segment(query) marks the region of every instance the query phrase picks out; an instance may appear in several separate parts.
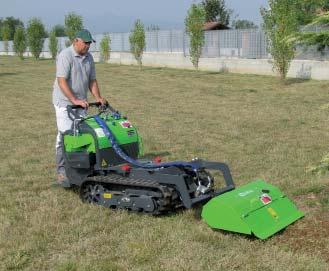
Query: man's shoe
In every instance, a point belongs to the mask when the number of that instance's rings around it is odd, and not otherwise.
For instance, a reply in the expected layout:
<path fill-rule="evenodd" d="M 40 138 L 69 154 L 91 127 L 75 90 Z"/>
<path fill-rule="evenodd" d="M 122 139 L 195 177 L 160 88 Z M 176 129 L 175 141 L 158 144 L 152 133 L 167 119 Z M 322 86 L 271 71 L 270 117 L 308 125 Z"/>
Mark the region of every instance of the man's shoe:
<path fill-rule="evenodd" d="M 59 173 L 57 176 L 57 184 L 64 188 L 70 188 L 71 186 L 69 181 L 65 173 Z"/>

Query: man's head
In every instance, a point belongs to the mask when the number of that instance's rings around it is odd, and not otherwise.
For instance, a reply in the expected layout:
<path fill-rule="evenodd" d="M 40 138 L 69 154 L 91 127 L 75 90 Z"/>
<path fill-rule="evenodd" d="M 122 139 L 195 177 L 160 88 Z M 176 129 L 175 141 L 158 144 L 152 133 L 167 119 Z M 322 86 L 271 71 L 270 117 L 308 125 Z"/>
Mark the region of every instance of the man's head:
<path fill-rule="evenodd" d="M 91 42 L 95 42 L 92 37 L 89 31 L 85 29 L 78 31 L 75 36 L 73 43 L 75 50 L 78 54 L 83 55 L 87 53 L 90 47 Z"/>

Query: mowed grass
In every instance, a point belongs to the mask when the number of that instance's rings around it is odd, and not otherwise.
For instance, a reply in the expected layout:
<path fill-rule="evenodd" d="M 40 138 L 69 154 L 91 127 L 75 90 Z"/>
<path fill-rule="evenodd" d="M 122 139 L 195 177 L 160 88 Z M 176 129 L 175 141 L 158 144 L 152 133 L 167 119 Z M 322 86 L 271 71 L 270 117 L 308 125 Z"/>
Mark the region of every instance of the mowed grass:
<path fill-rule="evenodd" d="M 172 215 L 156 217 L 111 210 L 81 203 L 77 193 L 51 186 L 55 177 L 54 146 L 56 131 L 55 118 L 51 100 L 52 86 L 55 74 L 55 64 L 49 60 L 34 61 L 30 59 L 21 61 L 14 57 L 0 57 L 0 138 L 1 150 L 0 179 L 0 270 L 223 270 L 329 270 L 329 185 L 328 176 L 318 177 L 306 172 L 306 168 L 317 164 L 328 151 L 329 127 L 328 122 L 329 82 L 289 80 L 287 84 L 281 84 L 276 78 L 251 75 L 241 75 L 154 68 L 145 68 L 140 72 L 137 67 L 102 64 L 96 64 L 98 81 L 103 95 L 138 127 L 144 141 L 145 155 L 150 156 L 162 155 L 164 161 L 177 159 L 188 160 L 196 157 L 229 163 L 236 185 L 243 185 L 256 178 L 262 178 L 279 187 L 306 213 L 306 217 L 266 241 L 262 241 L 242 235 L 211 230 L 200 218 L 200 209 L 180 211 Z"/>

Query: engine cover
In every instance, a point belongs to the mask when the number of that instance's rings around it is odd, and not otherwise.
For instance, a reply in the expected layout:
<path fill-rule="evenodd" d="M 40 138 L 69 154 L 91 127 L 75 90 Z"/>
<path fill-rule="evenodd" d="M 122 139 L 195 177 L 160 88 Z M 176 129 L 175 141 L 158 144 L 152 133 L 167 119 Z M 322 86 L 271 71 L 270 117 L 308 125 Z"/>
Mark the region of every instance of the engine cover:
<path fill-rule="evenodd" d="M 110 142 L 102 130 L 93 118 L 88 118 L 78 123 L 77 128 L 72 127 L 72 129 L 64 133 L 63 138 L 66 162 L 71 168 L 91 168 L 94 166 L 98 169 L 105 168 L 123 163 L 125 162 L 114 152 Z M 116 140 L 125 153 L 136 160 L 141 154 L 142 150 L 142 143 L 136 128 L 124 117 L 116 118 L 112 116 L 105 116 L 102 117 L 115 136 Z"/>

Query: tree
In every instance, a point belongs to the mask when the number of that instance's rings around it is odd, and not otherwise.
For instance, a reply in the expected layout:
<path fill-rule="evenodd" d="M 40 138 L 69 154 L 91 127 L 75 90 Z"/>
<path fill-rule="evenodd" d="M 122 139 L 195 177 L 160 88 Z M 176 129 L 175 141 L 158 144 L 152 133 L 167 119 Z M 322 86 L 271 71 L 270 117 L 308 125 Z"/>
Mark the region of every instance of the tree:
<path fill-rule="evenodd" d="M 69 39 L 69 40 L 71 44 L 74 38 L 75 38 L 75 34 L 79 31 L 83 29 L 83 21 L 82 16 L 78 15 L 73 12 L 66 15 L 65 16 L 65 32 Z"/>
<path fill-rule="evenodd" d="M 5 51 L 7 55 L 9 50 L 9 46 L 8 42 L 10 38 L 10 27 L 6 24 L 4 24 L 1 29 L 1 34 L 3 42 L 4 47 L 4 51 Z"/>
<path fill-rule="evenodd" d="M 329 10 L 329 1 L 327 0 L 297 0 L 297 16 L 298 24 L 301 25 L 305 25 L 311 23 L 315 18 L 319 12 L 324 12 Z"/>
<path fill-rule="evenodd" d="M 110 56 L 110 46 L 111 40 L 109 34 L 104 34 L 104 35 L 100 43 L 100 55 L 101 61 L 107 62 L 109 60 Z"/>
<path fill-rule="evenodd" d="M 2 33 L 2 28 L 3 22 L 2 18 L 0 18 L 0 41 L 2 41 L 2 34 L 1 31 Z"/>
<path fill-rule="evenodd" d="M 55 26 L 50 33 L 49 38 L 49 50 L 51 54 L 53 60 L 54 59 L 55 59 L 57 55 L 58 51 L 58 41 L 56 35 L 56 31 Z"/>
<path fill-rule="evenodd" d="M 40 19 L 36 18 L 33 18 L 29 20 L 27 30 L 27 35 L 28 45 L 35 59 L 39 59 L 40 54 L 42 50 L 44 42 L 44 38 L 46 34 L 45 28 L 43 24 Z"/>
<path fill-rule="evenodd" d="M 3 20 L 2 20 L 0 24 L 0 28 L 2 29 L 2 27 L 6 26 L 8 29 L 8 35 L 7 40 L 13 40 L 14 38 L 14 34 L 17 27 L 24 27 L 24 26 L 23 22 L 19 19 L 17 19 L 11 16 L 12 17 L 7 17 Z"/>
<path fill-rule="evenodd" d="M 224 25 L 228 26 L 230 23 L 230 18 L 233 12 L 233 11 L 227 8 L 225 2 L 225 0 L 203 0 L 201 3 L 205 11 L 205 21 L 208 22 L 216 21 L 219 22 Z"/>
<path fill-rule="evenodd" d="M 247 20 L 236 20 L 232 22 L 232 27 L 235 29 L 257 29 L 258 27 L 254 22 Z"/>
<path fill-rule="evenodd" d="M 291 62 L 294 57 L 295 53 L 295 44 L 288 41 L 289 36 L 296 32 L 298 28 L 297 13 L 297 6 L 295 0 L 269 0 L 269 9 L 261 8 L 261 13 L 264 22 L 263 26 L 268 39 L 269 51 L 273 58 L 273 68 L 277 70 L 282 80 L 286 78 Z"/>
<path fill-rule="evenodd" d="M 129 37 L 130 45 L 130 50 L 131 52 L 134 56 L 139 66 L 140 70 L 142 69 L 142 58 L 146 43 L 145 40 L 145 36 L 144 25 L 139 19 L 135 21 L 134 28 L 131 33 Z"/>
<path fill-rule="evenodd" d="M 14 50 L 17 55 L 23 60 L 24 58 L 24 52 L 26 51 L 27 45 L 25 29 L 22 27 L 17 27 L 14 35 L 13 44 Z"/>
<path fill-rule="evenodd" d="M 324 28 L 318 32 L 314 31 L 297 32 L 293 35 L 291 40 L 303 45 L 312 46 L 316 46 L 319 51 L 323 52 L 325 48 L 329 46 L 329 33 L 327 29 L 328 28 Z M 326 13 L 320 14 L 311 22 L 311 23 L 306 26 L 308 27 L 315 26 L 319 26 L 328 27 L 329 25 L 329 12 L 324 12 Z"/>
<path fill-rule="evenodd" d="M 66 36 L 65 29 L 63 25 L 58 24 L 53 27 L 53 31 L 55 32 L 56 37 L 64 37 Z"/>
<path fill-rule="evenodd" d="M 185 19 L 185 24 L 186 32 L 189 34 L 190 38 L 190 58 L 193 65 L 196 69 L 198 69 L 199 59 L 201 57 L 202 49 L 203 44 L 204 46 L 205 40 L 204 33 L 203 29 L 205 21 L 205 17 L 206 15 L 203 6 L 192 4 L 191 8 L 189 9 L 187 17 Z"/>

